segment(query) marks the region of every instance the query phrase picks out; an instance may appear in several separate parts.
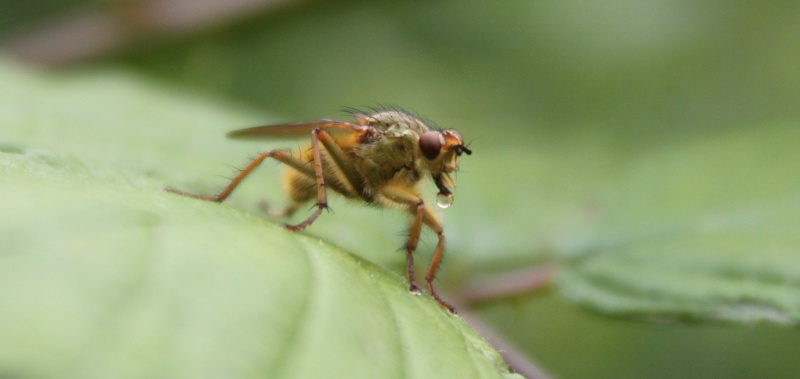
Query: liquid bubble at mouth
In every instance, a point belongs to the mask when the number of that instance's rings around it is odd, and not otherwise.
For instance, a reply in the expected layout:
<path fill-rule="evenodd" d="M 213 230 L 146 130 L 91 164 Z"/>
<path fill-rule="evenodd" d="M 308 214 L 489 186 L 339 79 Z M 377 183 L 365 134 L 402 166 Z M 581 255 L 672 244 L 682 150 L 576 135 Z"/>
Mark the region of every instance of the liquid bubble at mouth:
<path fill-rule="evenodd" d="M 437 205 L 441 208 L 447 208 L 451 206 L 453 202 L 453 197 L 452 193 L 446 193 L 448 194 L 443 193 L 439 192 L 436 197 L 437 201 Z"/>

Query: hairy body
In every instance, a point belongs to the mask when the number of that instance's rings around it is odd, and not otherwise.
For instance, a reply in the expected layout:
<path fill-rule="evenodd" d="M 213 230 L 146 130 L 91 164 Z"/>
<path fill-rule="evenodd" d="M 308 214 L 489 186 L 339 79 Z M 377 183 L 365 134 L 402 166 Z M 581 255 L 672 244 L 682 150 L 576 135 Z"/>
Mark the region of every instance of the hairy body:
<path fill-rule="evenodd" d="M 254 159 L 219 193 L 211 196 L 191 194 L 168 188 L 168 191 L 199 199 L 221 202 L 266 158 L 276 159 L 291 168 L 284 176 L 284 184 L 292 202 L 281 214 L 287 216 L 293 214 L 301 205 L 316 199 L 317 209 L 304 221 L 296 225 L 286 225 L 289 230 L 298 231 L 312 224 L 327 206 L 327 188 L 347 198 L 382 207 L 405 208 L 414 218 L 406 245 L 407 259 L 407 274 L 411 292 L 419 293 L 414 273 L 413 254 L 416 249 L 422 225 L 426 225 L 438 235 L 438 242 L 426 278 L 430 293 L 438 303 L 451 312 L 456 311 L 438 295 L 432 283 L 443 253 L 444 235 L 439 219 L 425 203 L 420 195 L 420 182 L 429 176 L 440 191 L 437 196 L 440 206 L 447 207 L 453 202 L 450 188 L 455 184 L 450 176 L 458 167 L 458 160 L 462 153 L 472 154 L 456 130 L 434 130 L 424 121 L 406 112 L 394 109 L 381 109 L 372 114 L 354 112 L 355 123 L 331 120 L 321 120 L 309 123 L 272 125 L 239 130 L 228 134 L 234 138 L 252 138 L 275 137 L 311 133 L 311 147 L 296 154 L 275 150 L 263 153 Z"/>

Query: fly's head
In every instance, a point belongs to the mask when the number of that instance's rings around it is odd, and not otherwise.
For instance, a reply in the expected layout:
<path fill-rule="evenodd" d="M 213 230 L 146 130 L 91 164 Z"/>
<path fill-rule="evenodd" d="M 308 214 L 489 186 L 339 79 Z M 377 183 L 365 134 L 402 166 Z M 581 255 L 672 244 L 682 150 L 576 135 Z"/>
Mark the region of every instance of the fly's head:
<path fill-rule="evenodd" d="M 462 154 L 470 155 L 471 151 L 464 143 L 462 136 L 455 130 L 450 129 L 448 130 L 432 130 L 424 132 L 419 139 L 419 147 L 421 156 L 426 162 L 431 173 L 433 180 L 439 191 L 437 195 L 437 202 L 440 207 L 444 208 L 448 207 L 452 204 L 453 198 L 450 188 L 455 187 L 455 181 L 450 174 L 458 170 L 459 159 Z"/>
<path fill-rule="evenodd" d="M 455 130 L 450 129 L 440 130 L 433 129 L 424 121 L 418 117 L 402 110 L 390 108 L 376 109 L 372 115 L 354 111 L 353 115 L 359 125 L 368 126 L 380 134 L 387 147 L 378 154 L 384 161 L 393 156 L 398 161 L 406 162 L 410 159 L 414 159 L 430 172 L 433 180 L 439 191 L 437 198 L 438 205 L 443 208 L 449 207 L 453 201 L 453 196 L 450 189 L 456 186 L 452 174 L 458 169 L 459 159 L 462 154 L 470 155 L 471 151 L 465 144 L 461 135 Z M 399 149 L 398 146 L 404 146 L 407 141 L 407 148 Z"/>

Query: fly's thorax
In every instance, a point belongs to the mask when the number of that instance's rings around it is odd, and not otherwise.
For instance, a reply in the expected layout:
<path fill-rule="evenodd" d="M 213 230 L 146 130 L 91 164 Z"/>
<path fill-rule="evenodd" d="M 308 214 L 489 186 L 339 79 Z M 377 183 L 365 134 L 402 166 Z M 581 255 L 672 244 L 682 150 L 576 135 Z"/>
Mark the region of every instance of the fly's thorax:
<path fill-rule="evenodd" d="M 398 137 L 408 133 L 412 133 L 417 136 L 431 129 L 423 121 L 405 112 L 394 110 L 386 110 L 370 115 L 362 115 L 361 122 L 383 132 L 385 135 Z"/>
<path fill-rule="evenodd" d="M 372 186 L 377 187 L 390 183 L 403 183 L 403 185 L 414 185 L 424 177 L 427 167 L 420 158 L 417 146 L 418 138 L 415 133 L 408 132 L 395 134 L 383 134 L 380 138 L 364 144 L 359 145 L 356 151 L 358 171 L 365 177 L 365 182 Z"/>

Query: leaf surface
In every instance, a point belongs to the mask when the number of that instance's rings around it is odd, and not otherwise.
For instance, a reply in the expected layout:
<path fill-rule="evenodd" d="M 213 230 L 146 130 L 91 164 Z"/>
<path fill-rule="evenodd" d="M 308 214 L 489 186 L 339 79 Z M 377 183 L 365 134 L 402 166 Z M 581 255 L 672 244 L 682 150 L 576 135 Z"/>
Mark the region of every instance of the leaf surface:
<path fill-rule="evenodd" d="M 235 207 L 184 198 L 162 191 L 164 176 L 179 170 L 152 151 L 175 150 L 178 162 L 191 160 L 197 134 L 185 132 L 200 124 L 233 125 L 252 116 L 175 95 L 123 74 L 110 73 L 61 79 L 42 77 L 4 64 L 0 70 L 3 83 L 0 117 L 4 126 L 0 139 L 0 207 L 5 221 L 0 224 L 0 341 L 2 373 L 15 376 L 128 377 L 219 377 L 438 378 L 449 376 L 464 378 L 513 377 L 497 353 L 458 318 L 441 309 L 430 297 L 409 295 L 405 279 L 314 237 L 296 233 Z M 185 136 L 183 150 L 171 137 Z M 201 162 L 213 153 L 196 155 Z"/>

